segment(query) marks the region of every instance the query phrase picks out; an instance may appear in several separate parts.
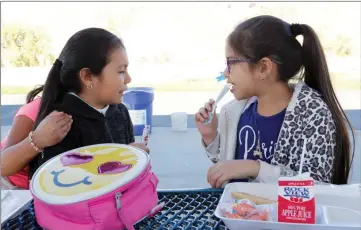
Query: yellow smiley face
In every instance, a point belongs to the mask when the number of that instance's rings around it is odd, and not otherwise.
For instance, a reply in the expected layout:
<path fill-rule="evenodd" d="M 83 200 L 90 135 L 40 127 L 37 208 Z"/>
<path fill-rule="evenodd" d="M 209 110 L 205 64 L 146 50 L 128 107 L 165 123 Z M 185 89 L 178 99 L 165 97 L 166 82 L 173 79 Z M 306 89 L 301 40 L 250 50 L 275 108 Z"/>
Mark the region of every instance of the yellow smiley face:
<path fill-rule="evenodd" d="M 144 158 L 139 151 L 126 146 L 108 145 L 104 144 L 94 146 L 86 147 L 63 154 L 56 159 L 46 163 L 46 164 L 35 179 L 35 187 L 38 183 L 42 194 L 53 196 L 80 196 L 83 194 L 91 192 L 105 192 L 105 186 L 110 189 L 115 187 L 130 180 L 134 175 L 139 174 L 144 167 L 139 167 L 139 163 L 144 165 Z"/>

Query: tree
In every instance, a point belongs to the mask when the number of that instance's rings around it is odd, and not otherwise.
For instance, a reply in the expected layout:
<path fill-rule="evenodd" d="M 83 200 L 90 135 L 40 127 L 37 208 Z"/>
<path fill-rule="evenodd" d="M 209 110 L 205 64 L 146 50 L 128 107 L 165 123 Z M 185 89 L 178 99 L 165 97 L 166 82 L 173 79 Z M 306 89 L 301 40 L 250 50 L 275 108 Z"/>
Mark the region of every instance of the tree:
<path fill-rule="evenodd" d="M 41 66 L 45 66 L 50 64 L 54 62 L 55 58 L 51 51 L 51 40 L 49 36 L 42 30 L 38 28 L 32 28 L 25 25 L 7 24 L 2 26 L 1 35 L 1 53 L 2 51 L 1 66 L 4 67 L 22 67 Z"/>

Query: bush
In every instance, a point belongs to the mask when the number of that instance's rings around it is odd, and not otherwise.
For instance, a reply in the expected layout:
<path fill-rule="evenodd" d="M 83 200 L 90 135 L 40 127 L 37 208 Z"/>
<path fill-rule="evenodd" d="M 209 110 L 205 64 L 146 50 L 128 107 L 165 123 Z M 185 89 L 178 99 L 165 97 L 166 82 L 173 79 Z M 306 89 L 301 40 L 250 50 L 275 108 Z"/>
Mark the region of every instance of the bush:
<path fill-rule="evenodd" d="M 49 36 L 42 30 L 38 28 L 32 28 L 25 25 L 8 24 L 2 25 L 1 36 L 1 52 L 2 56 L 1 61 L 1 67 L 9 67 L 7 66 L 15 67 L 21 67 L 44 66 L 48 65 L 54 62 L 55 58 L 51 51 L 51 40 Z"/>

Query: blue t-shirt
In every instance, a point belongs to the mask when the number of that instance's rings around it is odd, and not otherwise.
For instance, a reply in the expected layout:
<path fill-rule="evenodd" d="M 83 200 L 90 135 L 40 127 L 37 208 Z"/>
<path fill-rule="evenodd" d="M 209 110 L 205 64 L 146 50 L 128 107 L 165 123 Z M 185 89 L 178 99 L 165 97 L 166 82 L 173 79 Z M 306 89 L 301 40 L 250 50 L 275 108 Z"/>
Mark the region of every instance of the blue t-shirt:
<path fill-rule="evenodd" d="M 259 159 L 270 164 L 273 157 L 275 146 L 277 142 L 279 134 L 286 112 L 286 108 L 279 113 L 272 116 L 266 117 L 262 116 L 258 114 L 257 109 L 258 102 L 255 101 L 243 112 L 240 118 L 237 129 L 237 139 L 236 154 L 235 159 L 246 159 L 257 160 Z M 260 154 L 254 154 L 255 150 L 259 150 Z M 241 180 L 234 180 L 235 181 L 248 181 L 248 179 L 243 179 Z"/>

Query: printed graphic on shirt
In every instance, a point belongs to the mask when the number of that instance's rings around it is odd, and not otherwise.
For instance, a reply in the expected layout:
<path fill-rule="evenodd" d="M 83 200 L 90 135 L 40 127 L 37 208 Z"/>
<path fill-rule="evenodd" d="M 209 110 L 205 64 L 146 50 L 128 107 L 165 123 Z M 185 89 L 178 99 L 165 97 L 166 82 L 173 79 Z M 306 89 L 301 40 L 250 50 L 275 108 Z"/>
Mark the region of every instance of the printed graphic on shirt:
<path fill-rule="evenodd" d="M 259 159 L 268 163 L 272 161 L 278 137 L 284 119 L 286 108 L 279 113 L 272 116 L 265 117 L 258 114 L 257 109 L 257 101 L 255 101 L 243 112 L 240 118 L 237 129 L 237 152 L 236 159 L 246 159 L 257 160 Z"/>
<path fill-rule="evenodd" d="M 247 125 L 246 125 L 241 128 L 238 135 L 239 143 L 240 148 L 242 148 L 244 153 L 243 155 L 243 159 L 248 159 L 248 156 L 253 155 L 255 150 L 258 150 L 258 139 L 259 141 L 258 133 L 251 126 Z M 262 142 L 262 138 L 260 142 L 259 148 L 262 153 L 262 160 L 264 157 L 267 161 L 272 159 L 276 142 L 272 141 L 266 142 L 267 143 Z"/>

